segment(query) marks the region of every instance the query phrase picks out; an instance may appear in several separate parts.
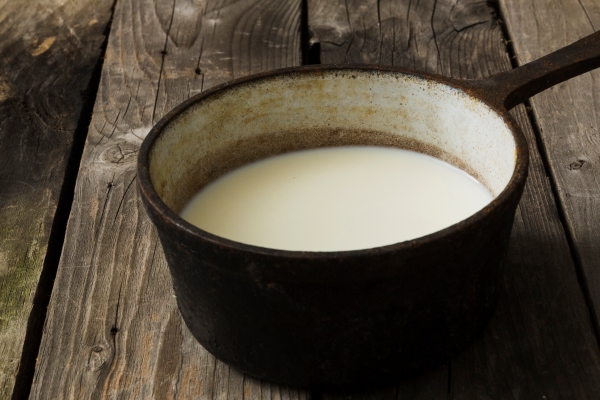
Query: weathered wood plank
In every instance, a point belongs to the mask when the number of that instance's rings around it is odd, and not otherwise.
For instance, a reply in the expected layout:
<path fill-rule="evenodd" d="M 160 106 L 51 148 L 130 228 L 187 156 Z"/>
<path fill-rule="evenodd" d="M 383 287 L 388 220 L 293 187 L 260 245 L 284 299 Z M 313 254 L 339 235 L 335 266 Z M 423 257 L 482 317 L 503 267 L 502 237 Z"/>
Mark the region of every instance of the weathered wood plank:
<path fill-rule="evenodd" d="M 506 268 L 505 286 L 497 313 L 481 337 L 469 348 L 448 363 L 420 377 L 402 382 L 396 387 L 358 397 L 363 399 L 428 398 L 544 398 L 597 398 L 600 392 L 600 355 L 565 235 L 561 225 L 531 127 L 523 106 L 513 113 L 526 133 L 531 146 L 530 177 L 515 221 Z M 414 2 L 370 1 L 350 1 L 322 2 L 311 0 L 309 4 L 309 28 L 313 31 L 312 42 L 320 42 L 322 62 L 362 62 L 391 64 L 463 78 L 476 78 L 507 70 L 511 66 L 495 11 L 487 2 L 439 0 Z M 327 394 L 327 398 L 344 398 L 344 394 Z"/>
<path fill-rule="evenodd" d="M 183 323 L 175 303 L 165 260 L 155 232 L 144 212 L 135 189 L 135 160 L 140 143 L 154 122 L 174 105 L 216 83 L 262 69 L 298 64 L 300 55 L 299 33 L 300 4 L 298 0 L 185 1 L 163 0 L 120 0 L 116 7 L 100 86 L 76 188 L 76 197 L 68 225 L 65 245 L 49 309 L 31 398 L 153 398 L 304 399 L 308 393 L 254 380 L 217 361 L 195 341 Z"/>
<path fill-rule="evenodd" d="M 86 132 L 77 130 L 93 71 L 100 59 L 105 38 L 103 33 L 111 15 L 112 0 L 91 1 L 87 0 L 46 0 L 30 4 L 5 1 L 0 3 L 0 123 L 0 399 L 10 398 L 14 389 L 20 391 L 28 388 L 14 388 L 17 373 L 31 375 L 41 331 L 47 299 L 38 291 L 38 299 L 34 298 L 43 268 L 55 269 L 56 249 L 48 248 L 51 234 L 75 136 Z M 32 315 L 35 302 L 40 302 Z"/>
<path fill-rule="evenodd" d="M 557 189 L 560 202 L 574 246 L 593 305 L 593 313 L 598 326 L 600 314 L 600 251 L 597 229 L 600 224 L 600 102 L 596 94 L 600 91 L 600 71 L 594 71 L 554 87 L 534 97 L 531 102 L 545 150 L 551 176 Z M 519 64 L 523 64 L 571 43 L 600 29 L 600 4 L 593 0 L 572 0 L 558 1 L 554 0 L 524 1 L 502 0 L 502 9 Z"/>

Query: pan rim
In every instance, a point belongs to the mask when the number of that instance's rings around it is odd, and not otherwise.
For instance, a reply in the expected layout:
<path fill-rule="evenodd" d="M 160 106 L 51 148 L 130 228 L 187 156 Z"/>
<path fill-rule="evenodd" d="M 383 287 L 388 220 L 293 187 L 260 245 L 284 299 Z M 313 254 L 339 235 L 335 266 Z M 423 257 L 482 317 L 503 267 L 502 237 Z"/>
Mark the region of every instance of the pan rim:
<path fill-rule="evenodd" d="M 424 72 L 420 72 L 402 68 L 376 65 L 330 64 L 314 65 L 284 68 L 251 75 L 223 83 L 198 94 L 179 104 L 156 123 L 143 141 L 139 151 L 137 165 L 139 192 L 146 205 L 169 231 L 176 230 L 189 240 L 199 240 L 219 246 L 230 251 L 257 254 L 280 258 L 323 259 L 335 259 L 392 253 L 442 240 L 461 230 L 474 228 L 491 214 L 499 212 L 512 197 L 520 194 L 520 189 L 525 183 L 529 160 L 527 143 L 520 127 L 505 108 L 473 94 L 469 80 L 463 81 Z M 210 233 L 187 222 L 165 204 L 152 184 L 149 168 L 151 149 L 167 126 L 196 104 L 221 95 L 227 91 L 241 86 L 255 84 L 265 80 L 287 77 L 342 72 L 397 74 L 442 84 L 458 90 L 475 100 L 484 104 L 503 120 L 511 133 L 515 144 L 515 167 L 509 181 L 500 193 L 486 206 L 469 217 L 436 232 L 413 239 L 382 246 L 362 249 L 337 251 L 306 251 L 286 250 L 256 246 L 235 241 Z"/>

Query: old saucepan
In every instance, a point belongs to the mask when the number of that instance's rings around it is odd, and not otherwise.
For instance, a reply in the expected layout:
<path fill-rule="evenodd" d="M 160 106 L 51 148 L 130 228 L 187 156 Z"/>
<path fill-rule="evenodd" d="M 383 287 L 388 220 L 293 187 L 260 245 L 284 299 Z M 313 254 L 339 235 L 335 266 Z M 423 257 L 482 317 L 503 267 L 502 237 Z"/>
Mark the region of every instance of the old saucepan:
<path fill-rule="evenodd" d="M 139 190 L 148 213 L 157 228 L 167 258 L 180 311 L 194 337 L 216 357 L 253 376 L 291 385 L 373 383 L 397 378 L 399 374 L 443 360 L 468 344 L 490 318 L 498 299 L 504 259 L 515 211 L 525 184 L 529 154 L 522 132 L 507 110 L 540 91 L 600 65 L 600 32 L 543 58 L 512 71 L 481 80 L 463 81 L 390 67 L 334 65 L 291 68 L 254 75 L 213 88 L 180 104 L 153 128 L 140 149 L 138 166 Z M 177 216 L 184 204 L 202 186 L 231 169 L 260 158 L 293 150 L 353 144 L 409 147 L 452 162 L 479 178 L 496 196 L 489 205 L 467 219 L 428 236 L 383 247 L 343 252 L 303 252 L 276 250 L 237 243 L 198 229 Z"/>

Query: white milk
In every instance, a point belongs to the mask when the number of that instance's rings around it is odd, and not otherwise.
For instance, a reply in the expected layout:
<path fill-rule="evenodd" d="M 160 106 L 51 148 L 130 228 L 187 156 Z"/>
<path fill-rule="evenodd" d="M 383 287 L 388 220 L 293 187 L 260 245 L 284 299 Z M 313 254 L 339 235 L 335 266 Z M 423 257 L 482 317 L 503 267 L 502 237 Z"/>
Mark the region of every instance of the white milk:
<path fill-rule="evenodd" d="M 420 237 L 447 227 L 468 217 L 487 205 L 493 199 L 489 191 L 467 173 L 433 157 L 410 151 L 391 148 L 365 147 L 336 147 L 301 151 L 273 157 L 250 164 L 229 173 L 202 189 L 186 206 L 181 214 L 184 219 L 206 231 L 238 242 L 271 248 L 289 250 L 322 251 L 354 250 L 382 246 Z"/>

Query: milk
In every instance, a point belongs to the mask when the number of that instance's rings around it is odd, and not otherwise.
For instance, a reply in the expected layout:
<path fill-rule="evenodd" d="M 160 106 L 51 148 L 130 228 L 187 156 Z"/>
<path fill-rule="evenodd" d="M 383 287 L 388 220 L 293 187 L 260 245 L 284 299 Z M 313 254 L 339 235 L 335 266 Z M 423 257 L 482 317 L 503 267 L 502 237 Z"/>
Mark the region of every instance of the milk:
<path fill-rule="evenodd" d="M 386 245 L 420 237 L 447 227 L 468 217 L 492 201 L 492 196 L 486 188 L 465 172 L 433 157 L 411 151 L 392 148 L 352 146 L 325 148 L 294 152 L 265 159 L 234 170 L 203 188 L 186 206 L 181 214 L 184 219 L 206 231 L 238 242 L 276 249 L 312 251 L 334 251 L 364 249 Z"/>

